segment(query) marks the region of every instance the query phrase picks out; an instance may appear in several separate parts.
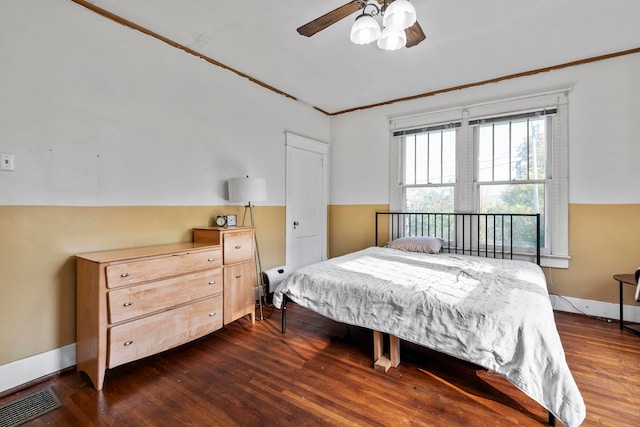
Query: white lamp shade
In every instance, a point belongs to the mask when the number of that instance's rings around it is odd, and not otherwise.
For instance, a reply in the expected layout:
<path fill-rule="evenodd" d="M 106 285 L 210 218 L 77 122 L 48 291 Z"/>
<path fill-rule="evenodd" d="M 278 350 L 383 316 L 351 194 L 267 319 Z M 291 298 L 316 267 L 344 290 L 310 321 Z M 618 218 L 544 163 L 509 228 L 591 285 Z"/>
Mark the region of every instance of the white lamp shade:
<path fill-rule="evenodd" d="M 350 36 L 351 41 L 356 44 L 361 45 L 370 43 L 378 39 L 381 31 L 378 22 L 369 14 L 362 14 L 357 17 L 351 29 Z"/>
<path fill-rule="evenodd" d="M 242 177 L 240 178 L 232 178 L 228 180 L 228 185 L 229 201 L 236 202 L 246 202 L 263 201 L 267 199 L 266 184 L 266 180 L 263 178 L 256 178 Z"/>
<path fill-rule="evenodd" d="M 403 30 L 410 27 L 416 22 L 417 16 L 415 8 L 408 0 L 394 0 L 387 8 L 383 17 L 383 27 L 398 30 Z"/>
<path fill-rule="evenodd" d="M 379 38 L 377 43 L 378 47 L 384 50 L 396 50 L 401 48 L 406 45 L 406 35 L 404 30 L 393 30 L 386 27 L 382 32 Z"/>

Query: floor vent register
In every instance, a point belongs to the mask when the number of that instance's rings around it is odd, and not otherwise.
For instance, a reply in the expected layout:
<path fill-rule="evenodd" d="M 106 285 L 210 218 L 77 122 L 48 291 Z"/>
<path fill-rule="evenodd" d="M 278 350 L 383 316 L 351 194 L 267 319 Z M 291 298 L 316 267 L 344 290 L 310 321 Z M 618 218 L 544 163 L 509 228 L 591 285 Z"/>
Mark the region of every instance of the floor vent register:
<path fill-rule="evenodd" d="M 17 426 L 28 421 L 36 418 L 62 405 L 50 387 L 42 390 L 20 398 L 11 402 L 6 403 L 0 406 L 0 427 L 10 427 Z"/>

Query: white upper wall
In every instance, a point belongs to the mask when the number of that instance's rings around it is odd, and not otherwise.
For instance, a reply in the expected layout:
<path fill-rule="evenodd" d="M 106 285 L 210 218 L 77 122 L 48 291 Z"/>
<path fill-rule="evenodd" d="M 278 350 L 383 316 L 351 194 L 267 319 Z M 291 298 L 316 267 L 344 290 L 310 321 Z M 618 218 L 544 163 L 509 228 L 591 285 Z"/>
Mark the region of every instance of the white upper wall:
<path fill-rule="evenodd" d="M 331 175 L 330 204 L 385 204 L 389 202 L 389 165 L 388 156 L 390 141 L 389 118 L 432 111 L 559 89 L 569 88 L 569 203 L 604 204 L 640 203 L 640 106 L 640 54 L 634 54 L 536 75 L 414 100 L 337 116 L 332 119 Z"/>
<path fill-rule="evenodd" d="M 246 174 L 267 177 L 269 200 L 260 204 L 285 205 L 285 130 L 331 143 L 330 204 L 376 204 L 389 202 L 389 118 L 561 88 L 570 88 L 570 203 L 640 203 L 640 169 L 635 165 L 640 153 L 640 53 L 493 84 L 336 116 L 329 118 L 303 104 L 284 97 L 154 39 L 105 19 L 69 1 L 7 0 L 0 2 L 0 151 L 15 154 L 15 172 L 0 171 L 0 205 L 226 205 L 225 179 Z"/>
<path fill-rule="evenodd" d="M 0 171 L 0 205 L 226 205 L 226 178 L 248 175 L 266 177 L 268 185 L 268 200 L 262 205 L 285 205 L 285 130 L 322 140 L 330 140 L 330 119 L 312 108 L 263 88 L 231 72 L 215 66 L 143 34 L 120 25 L 68 1 L 22 0 L 4 0 L 0 5 L 0 152 L 14 154 L 16 171 Z"/>

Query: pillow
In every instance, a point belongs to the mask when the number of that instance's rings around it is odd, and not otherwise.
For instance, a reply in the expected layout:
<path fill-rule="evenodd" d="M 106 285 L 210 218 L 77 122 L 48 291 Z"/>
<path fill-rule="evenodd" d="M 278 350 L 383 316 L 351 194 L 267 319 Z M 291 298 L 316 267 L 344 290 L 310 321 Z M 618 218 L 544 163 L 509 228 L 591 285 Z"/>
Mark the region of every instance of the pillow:
<path fill-rule="evenodd" d="M 427 236 L 416 236 L 414 237 L 404 237 L 394 240 L 389 243 L 389 247 L 395 249 L 406 251 L 427 253 L 434 254 L 439 252 L 445 240 L 439 238 Z"/>

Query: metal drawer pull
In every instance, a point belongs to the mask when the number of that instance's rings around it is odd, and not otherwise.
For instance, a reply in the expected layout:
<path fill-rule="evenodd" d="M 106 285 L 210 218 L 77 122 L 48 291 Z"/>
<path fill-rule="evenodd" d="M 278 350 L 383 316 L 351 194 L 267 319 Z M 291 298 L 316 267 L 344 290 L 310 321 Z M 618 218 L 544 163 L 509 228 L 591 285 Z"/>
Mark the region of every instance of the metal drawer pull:
<path fill-rule="evenodd" d="M 125 278 L 130 276 L 130 273 L 126 272 L 128 273 L 124 273 L 120 275 L 122 276 L 120 277 Z"/>
<path fill-rule="evenodd" d="M 134 304 L 133 303 L 132 301 L 127 301 L 129 302 L 125 302 L 123 305 L 124 307 L 128 307 Z"/>
<path fill-rule="evenodd" d="M 216 316 L 217 313 L 215 312 L 210 312 L 209 315 L 211 317 Z"/>
<path fill-rule="evenodd" d="M 238 279 L 242 277 L 241 275 L 236 275 L 235 278 Z"/>
<path fill-rule="evenodd" d="M 124 344 L 124 346 L 128 346 L 132 344 L 133 344 L 134 341 L 132 340 L 128 340 L 130 341 L 126 341 Z"/>
<path fill-rule="evenodd" d="M 209 285 L 213 285 L 216 284 L 216 281 L 211 281 L 210 280 Z"/>
<path fill-rule="evenodd" d="M 208 262 L 212 262 L 216 260 L 214 258 L 210 258 L 209 257 Z"/>
<path fill-rule="evenodd" d="M 241 249 L 241 247 L 242 246 L 239 245 L 235 246 L 235 249 Z"/>

